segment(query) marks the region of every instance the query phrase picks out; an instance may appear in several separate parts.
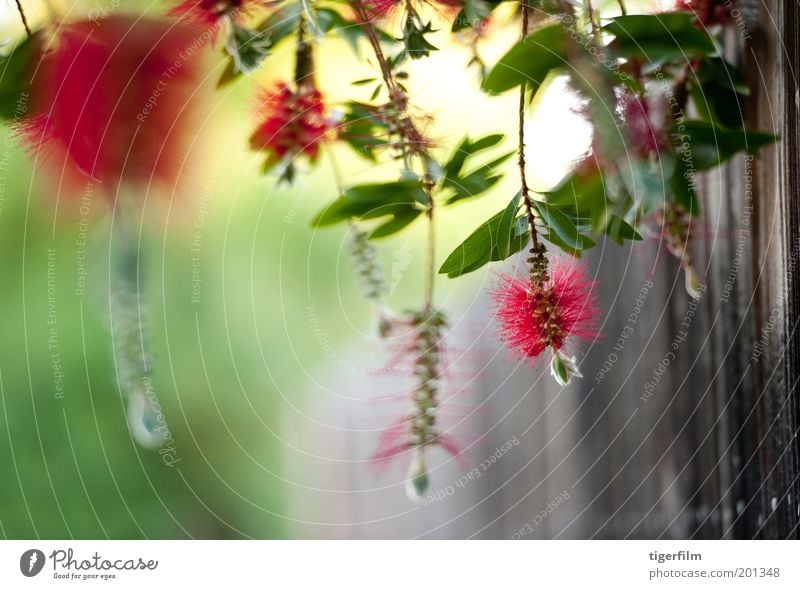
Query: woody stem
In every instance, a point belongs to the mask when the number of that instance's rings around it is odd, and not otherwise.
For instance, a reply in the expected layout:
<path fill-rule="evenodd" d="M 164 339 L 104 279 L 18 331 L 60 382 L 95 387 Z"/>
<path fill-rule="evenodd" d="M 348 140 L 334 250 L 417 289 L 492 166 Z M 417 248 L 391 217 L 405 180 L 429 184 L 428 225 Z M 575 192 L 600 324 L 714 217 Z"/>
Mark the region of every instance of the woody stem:
<path fill-rule="evenodd" d="M 32 36 L 32 32 L 29 26 L 26 15 L 23 9 L 21 4 L 21 0 L 16 0 L 16 6 L 27 35 L 29 38 Z"/>
<path fill-rule="evenodd" d="M 525 168 L 526 164 L 525 157 L 525 134 L 524 132 L 526 97 L 525 87 L 523 83 L 520 89 L 519 99 L 518 122 L 518 163 L 521 187 L 521 194 L 523 201 L 533 244 L 532 253 L 539 248 L 538 238 L 538 234 L 535 223 L 535 218 L 532 200 L 530 196 L 527 181 Z M 524 0 L 521 2 L 522 18 L 522 40 L 528 35 L 528 24 L 529 8 Z"/>
<path fill-rule="evenodd" d="M 422 187 L 428 198 L 428 207 L 426 213 L 428 220 L 428 231 L 426 283 L 424 297 L 424 309 L 429 313 L 433 306 L 433 298 L 435 275 L 435 202 L 433 196 L 435 182 L 429 166 L 433 160 L 426 150 L 424 138 L 411 119 L 409 115 L 405 98 L 397 85 L 369 16 L 360 0 L 349 0 L 358 17 L 378 62 L 382 77 L 390 98 L 396 109 L 398 128 L 398 132 L 402 139 L 404 156 L 407 152 L 420 158 L 423 169 Z"/>

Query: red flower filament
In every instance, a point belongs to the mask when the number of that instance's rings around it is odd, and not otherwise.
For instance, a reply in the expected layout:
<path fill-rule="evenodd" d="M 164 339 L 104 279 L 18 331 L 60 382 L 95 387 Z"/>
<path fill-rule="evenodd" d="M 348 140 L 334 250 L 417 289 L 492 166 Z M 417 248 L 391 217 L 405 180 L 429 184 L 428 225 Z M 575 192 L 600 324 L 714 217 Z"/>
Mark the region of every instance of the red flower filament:
<path fill-rule="evenodd" d="M 260 101 L 259 115 L 261 121 L 250 139 L 251 148 L 258 151 L 266 151 L 269 155 L 266 167 L 270 167 L 287 157 L 304 154 L 313 161 L 317 158 L 321 144 L 331 126 L 330 122 L 325 115 L 325 109 L 321 93 L 311 85 L 305 84 L 294 90 L 284 83 L 280 83 L 273 89 L 264 92 Z"/>
<path fill-rule="evenodd" d="M 257 0 L 182 0 L 168 11 L 171 16 L 185 16 L 201 25 L 215 26 L 226 17 L 234 18 L 246 12 L 251 8 L 263 3 Z"/>
<path fill-rule="evenodd" d="M 516 356 L 534 360 L 549 347 L 558 352 L 572 341 L 591 341 L 599 335 L 597 328 L 599 313 L 593 282 L 588 279 L 582 267 L 574 263 L 556 261 L 551 263 L 550 277 L 546 282 L 533 286 L 530 279 L 520 276 L 503 275 L 492 293 L 496 305 L 495 316 L 499 323 L 498 336 Z"/>

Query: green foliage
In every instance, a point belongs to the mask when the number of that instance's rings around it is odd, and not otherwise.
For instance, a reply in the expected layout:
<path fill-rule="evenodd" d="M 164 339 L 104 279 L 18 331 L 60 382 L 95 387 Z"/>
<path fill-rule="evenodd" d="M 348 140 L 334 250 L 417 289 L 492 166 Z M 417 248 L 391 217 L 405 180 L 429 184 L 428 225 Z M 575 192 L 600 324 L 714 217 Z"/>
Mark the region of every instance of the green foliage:
<path fill-rule="evenodd" d="M 502 175 L 499 171 L 501 167 L 515 152 L 506 153 L 480 166 L 472 172 L 464 173 L 464 166 L 468 159 L 480 152 L 495 146 L 503 139 L 503 135 L 493 134 L 472 142 L 467 136 L 456 149 L 444 167 L 444 176 L 442 180 L 442 188 L 454 194 L 447 199 L 446 204 L 452 204 L 462 200 L 484 194 L 500 181 Z"/>
<path fill-rule="evenodd" d="M 448 256 L 440 268 L 438 272 L 452 278 L 477 270 L 486 264 L 493 261 L 500 261 L 522 250 L 529 241 L 527 223 L 524 216 L 515 218 L 510 235 L 509 243 L 501 245 L 500 240 L 501 235 L 508 236 L 508 231 L 502 227 L 507 221 L 506 208 L 493 216 L 479 227 L 461 244 Z"/>
<path fill-rule="evenodd" d="M 387 117 L 381 112 L 381 107 L 352 101 L 345 105 L 345 113 L 340 125 L 339 138 L 346 143 L 359 155 L 371 161 L 376 161 L 378 149 L 387 147 L 390 143 L 389 139 L 390 127 Z M 360 82 L 369 83 L 373 80 L 359 81 Z"/>
<path fill-rule="evenodd" d="M 428 207 L 428 196 L 420 178 L 412 172 L 407 171 L 401 181 L 351 186 L 336 200 L 318 213 L 313 222 L 314 226 L 327 226 L 353 219 L 372 219 L 390 217 L 370 233 L 370 239 L 391 235 L 407 227 Z M 430 162 L 428 173 L 433 181 L 432 192 L 443 200 L 443 204 L 448 205 L 486 193 L 503 177 L 499 169 L 515 152 L 510 152 L 479 165 L 470 171 L 469 164 L 473 157 L 499 144 L 504 137 L 499 134 L 491 134 L 474 141 L 466 137 L 454 151 L 440 170 L 436 162 Z M 370 159 L 375 159 L 377 149 L 389 145 L 386 135 L 389 131 L 386 119 L 380 112 L 380 108 L 358 103 L 350 103 L 343 124 L 342 138 L 361 155 Z"/>
<path fill-rule="evenodd" d="M 674 13 L 628 15 L 612 18 L 610 23 L 603 28 L 604 32 L 614 35 L 614 39 L 609 46 L 619 57 L 641 59 L 651 63 L 659 63 L 675 60 L 684 63 L 694 56 L 709 56 L 718 54 L 716 44 L 707 31 L 695 27 L 695 15 L 687 12 L 673 12 Z"/>
<path fill-rule="evenodd" d="M 230 57 L 228 64 L 219 81 L 219 85 L 224 85 L 234 80 L 243 74 L 249 74 L 257 70 L 276 45 L 294 33 L 300 21 L 303 6 L 298 2 L 291 2 L 280 7 L 254 29 L 235 22 L 232 25 L 232 30 L 225 44 L 225 50 Z"/>
<path fill-rule="evenodd" d="M 37 50 L 41 41 L 40 34 L 37 33 L 23 41 L 6 56 L 0 59 L 0 118 L 10 119 L 23 114 L 20 110 L 26 110 L 26 97 L 32 73 L 35 66 L 32 62 L 33 55 Z"/>
<path fill-rule="evenodd" d="M 484 80 L 482 86 L 485 91 L 493 93 L 502 93 L 524 83 L 535 93 L 553 69 L 563 67 L 567 62 L 567 36 L 561 24 L 555 23 L 540 28 L 518 43 L 501 58 Z"/>
<path fill-rule="evenodd" d="M 681 155 L 692 164 L 694 170 L 706 170 L 721 164 L 740 152 L 753 153 L 777 140 L 776 136 L 768 133 L 749 131 L 743 128 L 730 129 L 717 126 L 705 121 L 690 120 L 680 123 L 676 123 L 673 127 L 673 133 L 679 143 L 678 150 Z"/>
<path fill-rule="evenodd" d="M 417 179 L 405 179 L 395 182 L 358 185 L 349 188 L 337 199 L 317 214 L 312 222 L 313 226 L 324 226 L 336 224 L 351 219 L 384 219 L 382 223 L 370 234 L 370 238 L 385 237 L 403 229 L 415 220 L 424 209 L 427 199 L 427 195 L 422 186 L 421 181 Z"/>
<path fill-rule="evenodd" d="M 426 36 L 435 32 L 431 22 L 423 23 L 414 18 L 408 17 L 405 21 L 402 40 L 404 44 L 404 49 L 401 59 L 406 56 L 412 59 L 418 59 L 429 56 L 431 52 L 439 49 L 427 40 Z"/>

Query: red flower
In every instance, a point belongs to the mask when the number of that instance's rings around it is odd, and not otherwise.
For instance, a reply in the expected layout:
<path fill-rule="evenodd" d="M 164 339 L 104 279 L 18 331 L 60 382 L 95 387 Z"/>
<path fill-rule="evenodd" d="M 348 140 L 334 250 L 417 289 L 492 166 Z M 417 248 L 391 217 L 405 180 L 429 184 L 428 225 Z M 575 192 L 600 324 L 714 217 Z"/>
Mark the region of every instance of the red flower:
<path fill-rule="evenodd" d="M 378 447 L 372 458 L 378 467 L 386 466 L 395 459 L 410 456 L 412 460 L 407 474 L 406 489 L 410 500 L 419 501 L 429 486 L 427 466 L 425 460 L 427 451 L 435 446 L 439 446 L 457 459 L 462 452 L 451 437 L 442 431 L 439 421 L 439 394 L 444 369 L 444 351 L 443 332 L 446 326 L 445 318 L 441 313 L 426 311 L 394 319 L 391 331 L 399 333 L 400 349 L 388 368 L 409 374 L 416 380 L 414 388 L 410 391 L 413 408 L 411 412 L 393 422 L 380 436 Z"/>
<path fill-rule="evenodd" d="M 726 24 L 730 18 L 729 8 L 721 0 L 677 0 L 676 5 L 676 9 L 680 11 L 692 12 L 696 17 L 699 24 L 706 26 L 717 24 Z"/>
<path fill-rule="evenodd" d="M 651 103 L 646 99 L 630 92 L 623 92 L 619 99 L 619 107 L 627 130 L 630 143 L 636 153 L 641 157 L 646 158 L 651 155 L 658 156 L 668 141 L 668 137 L 663 129 L 658 117 L 659 113 L 654 113 Z"/>
<path fill-rule="evenodd" d="M 260 0 L 181 0 L 168 11 L 171 16 L 186 16 L 197 23 L 210 26 L 215 26 L 224 18 L 229 16 L 233 18 L 247 12 L 250 8 L 263 4 Z"/>
<path fill-rule="evenodd" d="M 154 180 L 170 185 L 176 182 L 187 145 L 187 130 L 197 109 L 198 100 L 195 96 L 200 77 L 198 56 L 186 57 L 186 51 L 195 44 L 196 32 L 183 26 L 132 17 L 117 16 L 93 22 L 82 21 L 62 26 L 48 51 L 44 53 L 32 84 L 32 117 L 19 126 L 28 147 L 42 154 L 41 161 L 64 179 L 78 184 L 88 176 L 102 183 L 110 195 L 119 182 L 149 183 Z"/>
<path fill-rule="evenodd" d="M 555 352 L 562 350 L 571 340 L 591 341 L 598 336 L 597 326 L 599 315 L 596 296 L 593 291 L 595 283 L 588 279 L 582 266 L 576 263 L 557 260 L 551 261 L 550 278 L 544 283 L 534 287 L 529 279 L 518 276 L 502 275 L 499 283 L 492 292 L 496 307 L 495 315 L 499 323 L 499 336 L 513 353 L 519 357 L 533 360 L 549 347 Z"/>
<path fill-rule="evenodd" d="M 361 5 L 364 11 L 371 20 L 384 18 L 396 9 L 406 5 L 406 0 L 362 0 Z M 425 3 L 432 4 L 436 4 L 446 8 L 459 8 L 463 6 L 463 0 L 425 0 Z M 416 5 L 421 2 L 415 2 Z"/>
<path fill-rule="evenodd" d="M 313 160 L 318 156 L 320 146 L 331 126 L 330 122 L 326 117 L 322 95 L 313 85 L 305 84 L 294 90 L 284 83 L 280 83 L 275 88 L 264 91 L 260 100 L 259 114 L 262 121 L 250 138 L 251 149 L 269 152 L 268 166 L 276 163 L 285 157 L 303 153 Z"/>

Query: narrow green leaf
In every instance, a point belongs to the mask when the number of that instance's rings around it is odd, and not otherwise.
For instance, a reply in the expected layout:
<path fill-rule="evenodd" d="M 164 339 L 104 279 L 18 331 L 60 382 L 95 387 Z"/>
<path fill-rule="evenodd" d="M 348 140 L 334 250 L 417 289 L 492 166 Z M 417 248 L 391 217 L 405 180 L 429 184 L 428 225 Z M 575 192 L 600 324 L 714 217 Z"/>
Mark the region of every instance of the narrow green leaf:
<path fill-rule="evenodd" d="M 606 227 L 605 233 L 614 241 L 619 245 L 623 245 L 625 240 L 629 240 L 642 241 L 642 236 L 636 231 L 637 230 L 621 218 L 615 215 L 611 215 L 609 222 Z"/>
<path fill-rule="evenodd" d="M 401 210 L 394 214 L 390 220 L 380 225 L 371 232 L 369 236 L 370 239 L 377 239 L 386 237 L 394 234 L 400 231 L 409 225 L 421 215 L 423 211 L 411 207 Z"/>
<path fill-rule="evenodd" d="M 568 247 L 578 250 L 583 249 L 582 244 L 581 236 L 577 228 L 571 219 L 563 212 L 558 208 L 541 201 L 534 201 L 534 205 L 542 220 Z"/>
<path fill-rule="evenodd" d="M 501 258 L 505 259 L 509 254 L 511 246 L 512 231 L 519 207 L 521 198 L 521 192 L 518 192 L 511 200 L 508 204 L 501 217 L 498 227 L 498 253 Z"/>
<path fill-rule="evenodd" d="M 505 210 L 499 212 L 481 225 L 457 247 L 450 254 L 439 269 L 439 273 L 447 275 L 452 278 L 474 271 L 492 261 L 500 261 L 523 249 L 529 241 L 529 236 L 524 229 L 524 217 L 518 218 L 512 227 L 511 245 L 506 256 L 501 256 L 498 245 L 499 235 L 499 225 Z"/>
<path fill-rule="evenodd" d="M 32 37 L 24 39 L 8 56 L 0 58 L 0 118 L 12 118 L 24 115 L 28 107 L 24 100 L 24 94 L 28 89 L 33 69 L 32 59 L 39 46 L 41 39 L 40 33 L 35 33 Z"/>

